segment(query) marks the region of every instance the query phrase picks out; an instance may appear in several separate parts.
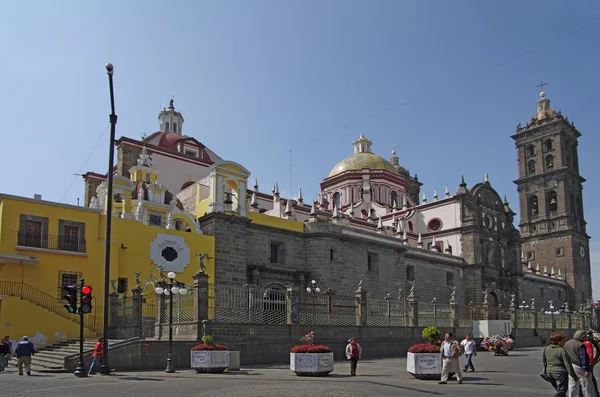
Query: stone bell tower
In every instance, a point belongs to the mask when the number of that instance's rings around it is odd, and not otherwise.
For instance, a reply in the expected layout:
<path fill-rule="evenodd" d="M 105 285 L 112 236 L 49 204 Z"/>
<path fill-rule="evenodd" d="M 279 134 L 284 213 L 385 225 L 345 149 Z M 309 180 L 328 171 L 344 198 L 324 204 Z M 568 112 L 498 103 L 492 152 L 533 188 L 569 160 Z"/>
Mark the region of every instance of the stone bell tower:
<path fill-rule="evenodd" d="M 578 140 L 581 134 L 570 121 L 559 112 L 551 108 L 542 83 L 540 97 L 537 103 L 537 112 L 525 126 L 518 125 L 516 132 L 512 137 L 515 141 L 518 154 L 518 178 L 515 182 L 518 187 L 520 206 L 520 230 L 522 243 L 521 247 L 524 258 L 534 265 L 538 264 L 542 267 L 563 269 L 565 279 L 572 289 L 568 297 L 564 297 L 572 310 L 592 298 L 591 273 L 589 243 L 584 216 L 582 193 L 584 179 L 579 173 Z"/>

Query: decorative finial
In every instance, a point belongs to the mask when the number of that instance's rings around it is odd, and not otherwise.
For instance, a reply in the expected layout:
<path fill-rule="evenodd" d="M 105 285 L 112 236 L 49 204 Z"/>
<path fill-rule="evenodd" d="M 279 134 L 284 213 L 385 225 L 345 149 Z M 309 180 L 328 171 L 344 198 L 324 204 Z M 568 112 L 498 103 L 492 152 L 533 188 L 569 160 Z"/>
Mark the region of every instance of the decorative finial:
<path fill-rule="evenodd" d="M 392 152 L 392 156 L 395 156 L 396 154 L 396 144 L 393 144 L 392 147 L 393 148 Z"/>
<path fill-rule="evenodd" d="M 378 221 L 377 229 L 380 230 L 382 230 L 383 229 L 383 225 L 381 216 L 379 216 Z"/>
<path fill-rule="evenodd" d="M 399 235 L 403 232 L 403 223 L 400 219 L 397 221 L 395 233 Z"/>
<path fill-rule="evenodd" d="M 437 188 L 434 188 L 433 195 L 433 201 L 438 201 L 438 195 Z"/>
<path fill-rule="evenodd" d="M 422 203 L 424 203 L 422 204 L 427 203 L 427 197 L 425 192 L 423 192 L 422 199 Z"/>
<path fill-rule="evenodd" d="M 310 216 L 312 217 L 316 217 L 317 215 L 316 206 L 314 202 L 313 203 L 311 207 Z"/>
<path fill-rule="evenodd" d="M 423 246 L 422 237 L 420 232 L 418 235 L 417 246 L 420 248 L 424 247 Z"/>
<path fill-rule="evenodd" d="M 445 196 L 446 198 L 450 197 L 450 194 L 449 189 L 447 184 L 445 187 Z"/>
<path fill-rule="evenodd" d="M 298 191 L 298 203 L 303 204 L 303 200 L 302 191 L 300 188 Z"/>
<path fill-rule="evenodd" d="M 286 200 L 286 205 L 284 214 L 288 216 L 290 216 L 292 214 L 291 205 L 291 199 L 287 199 L 289 200 Z"/>
<path fill-rule="evenodd" d="M 174 100 L 175 99 L 171 98 L 169 104 L 169 108 L 170 110 L 174 110 Z"/>
<path fill-rule="evenodd" d="M 334 207 L 332 217 L 334 219 L 339 219 L 340 217 L 339 210 L 336 204 L 334 204 Z"/>
<path fill-rule="evenodd" d="M 433 251 L 437 251 L 437 243 L 435 235 L 432 237 L 432 241 L 430 250 Z"/>
<path fill-rule="evenodd" d="M 546 82 L 545 84 L 542 80 L 539 85 L 536 86 L 539 88 L 540 88 L 540 97 L 543 98 L 545 97 L 544 86 L 548 84 Z"/>
<path fill-rule="evenodd" d="M 258 180 L 256 176 L 254 180 L 254 185 L 253 187 L 255 192 L 258 192 L 259 189 Z"/>
<path fill-rule="evenodd" d="M 404 229 L 403 234 L 402 241 L 403 239 L 403 245 L 408 245 L 408 238 L 407 231 L 408 230 Z"/>
<path fill-rule="evenodd" d="M 258 208 L 259 206 L 258 202 L 257 201 L 257 197 L 256 192 L 255 190 L 252 194 L 250 206 L 253 208 Z"/>
<path fill-rule="evenodd" d="M 461 182 L 459 186 L 462 187 L 466 187 L 467 185 L 465 181 L 464 175 L 462 175 L 461 178 Z"/>
<path fill-rule="evenodd" d="M 484 175 L 484 183 L 489 183 L 489 176 L 486 172 Z"/>

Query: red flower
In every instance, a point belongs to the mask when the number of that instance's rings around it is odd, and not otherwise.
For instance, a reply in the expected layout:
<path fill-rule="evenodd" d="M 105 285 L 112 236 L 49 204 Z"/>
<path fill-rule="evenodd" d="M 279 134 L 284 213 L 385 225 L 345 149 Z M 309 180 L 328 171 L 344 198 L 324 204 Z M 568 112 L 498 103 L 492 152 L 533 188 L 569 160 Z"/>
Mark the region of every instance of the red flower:
<path fill-rule="evenodd" d="M 204 344 L 200 344 L 195 346 L 190 350 L 194 351 L 199 350 L 228 350 L 228 349 L 225 345 L 219 344 L 210 345 Z"/>
<path fill-rule="evenodd" d="M 328 353 L 332 351 L 329 347 L 322 345 L 296 345 L 298 346 L 294 346 L 291 350 L 292 353 Z"/>
<path fill-rule="evenodd" d="M 408 352 L 415 353 L 440 353 L 440 347 L 435 345 L 429 344 L 418 344 L 411 346 L 408 350 Z"/>

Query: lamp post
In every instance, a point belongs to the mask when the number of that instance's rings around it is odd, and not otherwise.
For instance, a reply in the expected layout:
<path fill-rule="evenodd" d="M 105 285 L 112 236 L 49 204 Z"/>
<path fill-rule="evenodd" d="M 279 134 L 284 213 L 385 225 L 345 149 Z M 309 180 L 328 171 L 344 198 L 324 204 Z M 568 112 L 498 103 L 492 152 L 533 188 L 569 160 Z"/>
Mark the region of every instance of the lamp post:
<path fill-rule="evenodd" d="M 175 371 L 172 364 L 172 334 L 173 312 L 173 306 L 174 296 L 178 294 L 182 295 L 186 295 L 187 291 L 184 283 L 175 280 L 176 274 L 172 271 L 167 274 L 169 281 L 161 280 L 156 283 L 157 287 L 155 289 L 156 294 L 161 295 L 170 296 L 169 303 L 169 347 L 165 372 L 170 373 L 174 373 Z"/>
<path fill-rule="evenodd" d="M 109 85 L 111 112 L 109 118 L 111 126 L 110 131 L 109 156 L 108 164 L 107 181 L 106 212 L 105 245 L 104 279 L 103 314 L 103 357 L 101 371 L 101 375 L 110 375 L 109 359 L 108 340 L 109 302 L 110 263 L 110 255 L 111 249 L 110 245 L 111 237 L 112 206 L 113 202 L 113 173 L 115 132 L 117 117 L 115 111 L 113 81 L 113 66 L 110 62 L 105 65 L 109 81 Z"/>
<path fill-rule="evenodd" d="M 559 312 L 555 307 L 553 304 L 553 301 L 549 301 L 549 310 L 544 312 L 544 314 L 549 315 L 551 316 L 552 330 L 554 332 L 556 328 L 555 315 L 555 314 L 559 314 Z"/>
<path fill-rule="evenodd" d="M 317 285 L 316 279 L 315 281 L 314 278 L 308 286 L 307 285 L 306 291 L 309 293 L 314 293 L 313 300 L 312 311 L 314 314 L 315 310 L 315 302 L 314 298 L 321 290 Z"/>

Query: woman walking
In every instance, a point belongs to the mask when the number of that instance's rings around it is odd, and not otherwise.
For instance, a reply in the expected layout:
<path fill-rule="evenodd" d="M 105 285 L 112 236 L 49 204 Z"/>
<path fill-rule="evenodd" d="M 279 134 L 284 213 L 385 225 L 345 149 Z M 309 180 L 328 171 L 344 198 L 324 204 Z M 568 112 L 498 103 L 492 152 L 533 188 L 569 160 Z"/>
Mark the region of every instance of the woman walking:
<path fill-rule="evenodd" d="M 556 390 L 555 397 L 566 397 L 569 385 L 569 375 L 577 382 L 578 378 L 573 368 L 569 356 L 563 347 L 566 341 L 564 333 L 560 332 L 553 332 L 550 337 L 549 346 L 544 349 L 543 356 L 543 361 L 548 380 Z"/>
<path fill-rule="evenodd" d="M 346 356 L 350 362 L 351 376 L 356 376 L 357 361 L 361 358 L 362 351 L 361 347 L 354 338 L 351 338 L 347 341 L 349 342 L 346 348 Z"/>
<path fill-rule="evenodd" d="M 88 372 L 88 375 L 91 375 L 93 371 L 95 365 L 98 360 L 101 364 L 102 363 L 103 351 L 103 337 L 100 337 L 97 342 L 92 355 L 93 359 Z"/>

